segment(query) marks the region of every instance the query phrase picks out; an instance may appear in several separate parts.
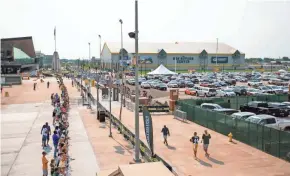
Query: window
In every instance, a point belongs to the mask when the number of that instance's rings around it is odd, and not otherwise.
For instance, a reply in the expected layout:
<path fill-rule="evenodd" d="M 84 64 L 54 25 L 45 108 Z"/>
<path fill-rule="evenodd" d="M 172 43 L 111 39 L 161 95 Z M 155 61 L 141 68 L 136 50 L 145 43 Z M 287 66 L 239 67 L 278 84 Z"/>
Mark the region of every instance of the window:
<path fill-rule="evenodd" d="M 275 124 L 276 122 L 275 118 L 270 118 L 266 119 L 266 124 Z"/>

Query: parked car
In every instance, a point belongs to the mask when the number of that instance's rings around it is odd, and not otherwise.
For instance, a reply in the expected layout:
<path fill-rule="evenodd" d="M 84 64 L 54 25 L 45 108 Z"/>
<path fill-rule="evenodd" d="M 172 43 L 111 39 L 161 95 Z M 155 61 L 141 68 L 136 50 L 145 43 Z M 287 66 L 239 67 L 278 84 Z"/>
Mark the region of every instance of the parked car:
<path fill-rule="evenodd" d="M 254 87 L 261 86 L 264 84 L 258 80 L 250 80 L 252 81 L 248 81 L 248 86 L 253 86 Z"/>
<path fill-rule="evenodd" d="M 216 89 L 212 88 L 205 87 L 199 86 L 199 89 L 197 89 L 197 96 L 202 96 L 209 97 L 216 96 Z"/>
<path fill-rule="evenodd" d="M 235 86 L 233 89 L 233 90 L 235 93 L 235 94 L 239 96 L 243 95 L 247 95 L 247 86 Z"/>
<path fill-rule="evenodd" d="M 216 90 L 217 93 L 216 96 L 224 97 L 231 96 L 236 96 L 235 92 L 231 89 L 222 89 L 220 90 Z"/>
<path fill-rule="evenodd" d="M 217 104 L 211 103 L 203 103 L 200 105 L 202 109 L 214 110 L 215 109 L 224 109 L 224 108 Z"/>
<path fill-rule="evenodd" d="M 290 129 L 290 121 L 279 120 L 275 117 L 270 115 L 264 114 L 259 114 L 261 115 L 256 115 L 248 117 L 246 120 L 247 121 L 258 124 L 262 125 L 272 128 L 274 128 L 279 130 L 288 131 L 289 133 Z"/>
<path fill-rule="evenodd" d="M 273 91 L 274 91 L 275 94 L 283 94 L 283 88 L 282 90 L 279 86 L 273 85 L 268 85 L 267 87 Z"/>
<path fill-rule="evenodd" d="M 251 112 L 238 112 L 233 114 L 230 116 L 234 118 L 232 119 L 237 119 L 244 120 L 251 116 L 256 115 L 255 113 Z"/>
<path fill-rule="evenodd" d="M 261 86 L 257 88 L 263 93 L 268 93 L 273 94 L 276 92 L 274 91 L 268 87 L 266 86 Z"/>
<path fill-rule="evenodd" d="M 167 85 L 163 83 L 159 83 L 157 87 L 158 90 L 162 90 L 166 91 L 167 89 Z"/>
<path fill-rule="evenodd" d="M 213 111 L 220 113 L 222 113 L 227 115 L 231 115 L 235 113 L 238 113 L 239 111 L 240 110 L 225 108 L 221 108 L 223 109 L 213 109 Z"/>
<path fill-rule="evenodd" d="M 148 89 L 152 88 L 151 87 L 150 84 L 146 82 L 142 82 L 141 84 L 141 88 Z"/>
<path fill-rule="evenodd" d="M 197 90 L 193 88 L 190 88 L 185 90 L 185 94 L 190 95 L 196 95 L 197 91 Z"/>
<path fill-rule="evenodd" d="M 170 81 L 167 85 L 168 88 L 178 88 L 178 83 L 175 81 Z"/>
<path fill-rule="evenodd" d="M 185 81 L 185 87 L 191 88 L 195 86 L 194 85 L 191 81 Z"/>
<path fill-rule="evenodd" d="M 277 117 L 286 117 L 290 114 L 289 113 L 288 109 L 283 109 L 280 107 L 274 107 L 272 102 L 272 105 L 270 105 L 266 102 L 258 101 L 252 101 L 250 102 L 240 106 L 240 109 L 243 113 L 244 111 L 248 112 L 252 112 L 258 114 L 264 114 L 273 115 Z"/>

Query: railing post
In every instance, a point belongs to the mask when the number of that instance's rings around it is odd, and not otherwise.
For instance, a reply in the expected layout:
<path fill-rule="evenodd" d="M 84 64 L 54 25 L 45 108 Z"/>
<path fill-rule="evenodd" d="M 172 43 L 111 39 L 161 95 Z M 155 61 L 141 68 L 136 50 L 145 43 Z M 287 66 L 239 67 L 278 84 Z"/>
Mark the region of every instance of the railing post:
<path fill-rule="evenodd" d="M 281 155 L 280 152 L 281 144 L 281 135 L 280 137 L 281 133 L 281 130 L 278 130 L 278 155 L 280 159 Z"/>

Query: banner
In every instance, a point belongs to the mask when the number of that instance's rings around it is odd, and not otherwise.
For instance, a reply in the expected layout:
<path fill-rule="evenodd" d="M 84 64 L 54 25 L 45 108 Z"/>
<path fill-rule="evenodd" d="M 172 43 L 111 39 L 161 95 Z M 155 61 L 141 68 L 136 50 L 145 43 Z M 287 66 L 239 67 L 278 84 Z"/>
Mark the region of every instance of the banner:
<path fill-rule="evenodd" d="M 147 111 L 152 112 L 169 112 L 170 111 L 169 106 L 146 106 Z M 143 106 L 139 106 L 139 112 L 145 111 L 143 109 Z"/>
<path fill-rule="evenodd" d="M 152 157 L 154 154 L 153 135 L 153 128 L 152 119 L 150 113 L 145 106 L 144 108 L 143 106 L 143 114 L 144 126 L 146 139 L 150 149 L 152 153 Z"/>

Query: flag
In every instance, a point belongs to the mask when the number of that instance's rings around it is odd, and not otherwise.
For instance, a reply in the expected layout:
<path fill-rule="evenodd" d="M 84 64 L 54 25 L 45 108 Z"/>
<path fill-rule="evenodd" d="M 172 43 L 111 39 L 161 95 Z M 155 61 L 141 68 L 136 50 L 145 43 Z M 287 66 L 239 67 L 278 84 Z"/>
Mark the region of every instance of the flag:
<path fill-rule="evenodd" d="M 54 29 L 54 38 L 56 38 L 56 26 Z"/>
<path fill-rule="evenodd" d="M 152 118 L 149 111 L 148 111 L 147 107 L 144 106 L 143 109 L 143 114 L 144 126 L 146 139 L 150 149 L 152 153 L 152 157 L 154 154 L 153 135 L 153 127 Z"/>

